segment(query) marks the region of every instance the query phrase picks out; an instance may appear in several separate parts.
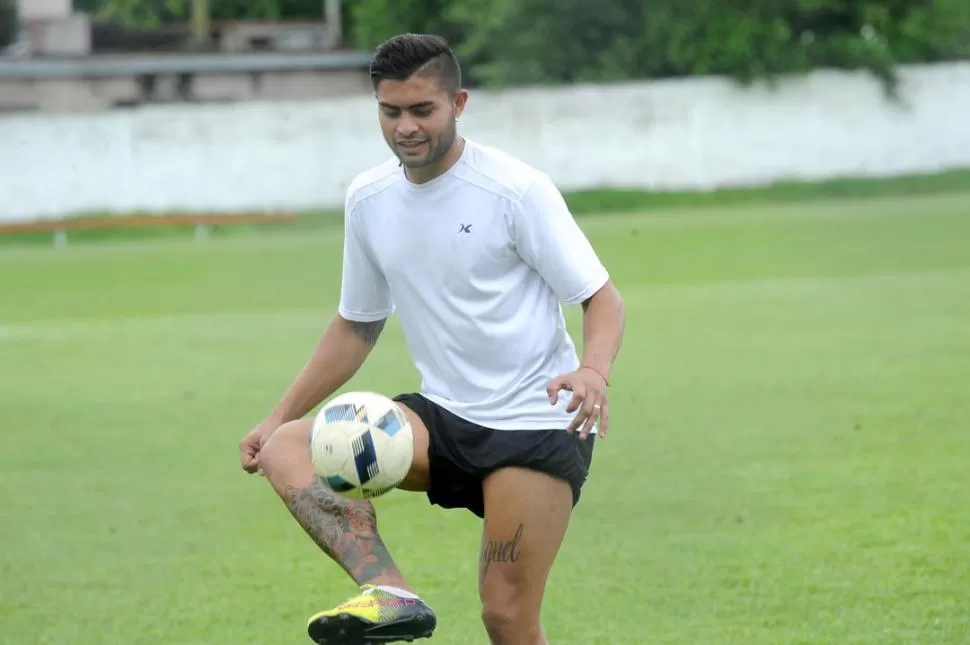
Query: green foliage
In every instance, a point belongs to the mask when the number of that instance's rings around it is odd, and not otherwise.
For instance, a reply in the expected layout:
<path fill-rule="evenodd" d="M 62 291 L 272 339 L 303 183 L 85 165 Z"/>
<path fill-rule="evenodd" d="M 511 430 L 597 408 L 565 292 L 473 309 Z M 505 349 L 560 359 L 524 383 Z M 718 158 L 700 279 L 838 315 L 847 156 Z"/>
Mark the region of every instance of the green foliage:
<path fill-rule="evenodd" d="M 192 0 L 75 0 L 75 8 L 91 13 L 98 20 L 144 29 L 156 29 L 174 23 L 188 21 L 191 12 Z M 280 10 L 287 8 L 291 15 L 294 11 L 293 0 L 209 0 L 210 16 L 216 20 L 246 19 L 251 20 L 278 20 L 288 16 Z M 320 15 L 320 7 L 316 6 L 316 15 Z"/>
<path fill-rule="evenodd" d="M 17 35 L 17 12 L 16 0 L 0 0 L 0 49 L 12 44 L 15 40 Z"/>
<path fill-rule="evenodd" d="M 610 81 L 702 75 L 727 75 L 746 82 L 824 67 L 868 70 L 893 87 L 895 65 L 902 62 L 929 62 L 970 57 L 970 4 L 965 0 L 771 0 L 753 3 L 736 0 L 698 0 L 688 3 L 677 0 L 479 0 L 373 0 L 352 6 L 357 21 L 356 44 L 367 49 L 394 33 L 412 30 L 434 31 L 450 37 L 462 58 L 470 80 L 487 87 Z"/>
<path fill-rule="evenodd" d="M 489 87 L 611 81 L 703 75 L 725 75 L 747 82 L 824 67 L 869 70 L 892 88 L 896 64 L 970 58 L 970 2 L 964 0 L 693 0 L 444 0 L 362 0 L 344 3 L 349 44 L 368 51 L 393 34 L 412 31 L 440 33 L 456 45 L 470 84 Z M 92 4 L 99 17 L 148 28 L 188 18 L 191 0 L 74 0 L 79 4 Z M 303 19 L 321 16 L 320 0 L 209 0 L 213 19 Z"/>
<path fill-rule="evenodd" d="M 453 20 L 449 20 L 446 14 L 451 10 L 454 0 L 368 0 L 364 2 L 347 3 L 346 11 L 350 11 L 354 25 L 352 33 L 352 40 L 356 46 L 365 49 L 371 49 L 387 38 L 398 33 L 412 32 L 437 33 L 453 42 L 461 40 L 463 35 Z"/>
<path fill-rule="evenodd" d="M 97 19 L 136 28 L 151 29 L 189 20 L 193 0 L 73 0 L 77 9 L 91 13 Z M 215 20 L 288 20 L 321 19 L 323 11 L 320 0 L 209 0 L 210 17 Z"/>

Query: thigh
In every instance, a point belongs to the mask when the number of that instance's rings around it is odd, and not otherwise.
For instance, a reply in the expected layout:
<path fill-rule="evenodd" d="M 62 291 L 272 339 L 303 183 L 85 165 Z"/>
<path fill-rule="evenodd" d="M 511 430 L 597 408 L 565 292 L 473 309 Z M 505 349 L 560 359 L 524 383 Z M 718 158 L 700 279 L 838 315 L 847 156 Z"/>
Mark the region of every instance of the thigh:
<path fill-rule="evenodd" d="M 430 486 L 429 463 L 429 446 L 430 438 L 428 428 L 420 416 L 403 402 L 397 401 L 395 402 L 405 415 L 412 428 L 413 440 L 413 458 L 411 467 L 403 482 L 397 487 L 402 490 L 416 492 L 427 492 Z"/>
<path fill-rule="evenodd" d="M 568 526 L 573 507 L 573 490 L 567 481 L 540 471 L 518 467 L 506 467 L 491 473 L 484 481 L 485 520 L 480 555 L 479 578 L 480 595 L 487 613 L 497 614 L 515 622 L 538 625 L 540 609 L 547 580 Z"/>
<path fill-rule="evenodd" d="M 306 487 L 313 479 L 313 470 L 310 458 L 309 439 L 314 419 L 313 415 L 284 424 L 274 432 L 261 451 L 259 462 L 262 470 L 269 478 L 274 487 L 280 490 L 287 486 Z M 397 487 L 402 490 L 423 492 L 428 490 L 428 453 L 429 437 L 427 428 L 420 418 L 410 409 L 398 403 L 411 425 L 413 433 L 413 457 L 411 467 L 403 482 Z"/>
<path fill-rule="evenodd" d="M 485 473 L 478 465 L 487 451 L 488 438 L 495 432 L 478 426 L 460 418 L 418 393 L 408 393 L 395 396 L 395 401 L 409 411 L 409 419 L 423 422 L 421 435 L 427 443 L 419 449 L 416 432 L 415 449 L 415 460 L 420 449 L 426 460 L 424 469 L 415 468 L 414 476 L 407 489 L 426 491 L 430 503 L 445 508 L 466 508 L 480 517 L 484 516 L 482 496 L 482 479 Z"/>

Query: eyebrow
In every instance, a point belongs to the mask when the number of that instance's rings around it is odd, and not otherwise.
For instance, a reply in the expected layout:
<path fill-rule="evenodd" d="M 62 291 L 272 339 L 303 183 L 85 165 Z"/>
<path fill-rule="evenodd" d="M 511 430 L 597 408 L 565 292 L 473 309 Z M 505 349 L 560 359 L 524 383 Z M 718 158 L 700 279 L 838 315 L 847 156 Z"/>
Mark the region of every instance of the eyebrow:
<path fill-rule="evenodd" d="M 431 107 L 435 104 L 431 101 L 425 101 L 417 103 L 407 106 L 407 109 L 415 109 Z M 401 109 L 400 106 L 390 104 L 379 100 L 379 106 L 390 109 Z"/>

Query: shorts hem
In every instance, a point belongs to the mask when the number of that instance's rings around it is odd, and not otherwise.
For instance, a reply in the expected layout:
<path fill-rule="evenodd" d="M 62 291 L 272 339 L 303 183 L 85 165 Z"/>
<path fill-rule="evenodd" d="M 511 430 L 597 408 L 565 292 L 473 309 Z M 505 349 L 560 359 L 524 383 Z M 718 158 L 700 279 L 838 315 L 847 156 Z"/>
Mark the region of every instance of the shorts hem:
<path fill-rule="evenodd" d="M 524 430 L 502 430 L 485 427 L 461 418 L 420 393 L 406 393 L 392 397 L 395 401 L 407 406 L 422 420 L 429 433 L 428 457 L 430 486 L 427 495 L 430 503 L 445 508 L 464 508 L 484 518 L 484 503 L 482 485 L 487 476 L 503 468 L 516 467 L 539 471 L 566 482 L 571 486 L 574 507 L 578 504 L 582 488 L 588 477 L 595 438 L 582 439 L 564 429 Z"/>

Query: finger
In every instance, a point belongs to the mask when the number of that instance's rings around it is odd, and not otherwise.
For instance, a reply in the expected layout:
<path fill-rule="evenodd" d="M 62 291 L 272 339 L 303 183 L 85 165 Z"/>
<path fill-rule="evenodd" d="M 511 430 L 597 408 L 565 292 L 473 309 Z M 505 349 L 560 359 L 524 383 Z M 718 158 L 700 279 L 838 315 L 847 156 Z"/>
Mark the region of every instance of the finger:
<path fill-rule="evenodd" d="M 584 389 L 580 388 L 581 389 L 574 389 L 573 394 L 568 405 L 565 412 L 572 413 L 578 410 L 586 397 L 586 393 Z"/>
<path fill-rule="evenodd" d="M 601 407 L 598 396 L 590 398 L 584 407 L 587 414 L 587 418 L 583 426 L 580 436 L 583 440 L 587 439 L 592 429 L 598 418 Z"/>
<path fill-rule="evenodd" d="M 559 392 L 564 390 L 571 392 L 572 388 L 565 377 L 557 377 L 547 388 L 547 394 L 550 400 L 551 405 L 556 405 L 559 401 Z"/>
<path fill-rule="evenodd" d="M 567 428 L 567 432 L 571 434 L 578 432 L 580 427 L 582 426 L 585 421 L 587 416 L 585 411 L 580 411 L 572 420 Z"/>
<path fill-rule="evenodd" d="M 589 413 L 579 433 L 580 439 L 585 440 L 587 439 L 592 429 L 598 418 L 599 410 L 598 408 L 593 408 Z"/>
<path fill-rule="evenodd" d="M 556 405 L 559 400 L 559 392 L 562 390 L 569 390 L 570 388 L 565 378 L 565 375 L 561 375 L 552 380 L 546 388 L 547 394 L 552 405 Z"/>
<path fill-rule="evenodd" d="M 548 385 L 547 390 L 547 395 L 550 401 L 551 405 L 556 405 L 558 402 L 558 393 L 562 386 L 562 382 L 560 378 L 556 378 Z"/>
<path fill-rule="evenodd" d="M 602 406 L 601 410 L 600 419 L 599 436 L 605 437 L 607 431 L 608 423 L 608 401 L 604 398 L 602 402 Z"/>
<path fill-rule="evenodd" d="M 256 470 L 258 463 L 258 454 L 254 446 L 250 445 L 246 445 L 241 447 L 240 453 L 241 465 L 245 471 L 251 473 Z"/>
<path fill-rule="evenodd" d="M 588 411 L 584 405 L 581 409 L 579 404 L 583 402 L 583 397 L 574 394 L 573 398 L 567 408 L 567 412 L 578 412 L 567 428 L 567 432 L 572 433 L 577 432 L 586 420 L 588 416 Z"/>

